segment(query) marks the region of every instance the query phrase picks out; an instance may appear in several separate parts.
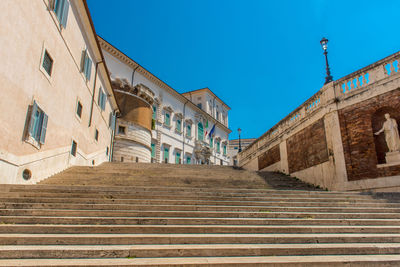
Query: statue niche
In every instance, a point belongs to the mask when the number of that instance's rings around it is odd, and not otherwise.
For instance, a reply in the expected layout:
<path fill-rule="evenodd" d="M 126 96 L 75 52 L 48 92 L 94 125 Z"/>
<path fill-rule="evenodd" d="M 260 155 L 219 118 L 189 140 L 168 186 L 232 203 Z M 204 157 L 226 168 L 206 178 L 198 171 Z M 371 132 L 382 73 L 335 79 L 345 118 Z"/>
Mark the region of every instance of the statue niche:
<path fill-rule="evenodd" d="M 400 111 L 389 107 L 384 107 L 379 109 L 373 114 L 372 119 L 372 125 L 374 136 L 374 140 L 378 164 L 393 163 L 400 162 L 400 146 L 399 133 Z"/>

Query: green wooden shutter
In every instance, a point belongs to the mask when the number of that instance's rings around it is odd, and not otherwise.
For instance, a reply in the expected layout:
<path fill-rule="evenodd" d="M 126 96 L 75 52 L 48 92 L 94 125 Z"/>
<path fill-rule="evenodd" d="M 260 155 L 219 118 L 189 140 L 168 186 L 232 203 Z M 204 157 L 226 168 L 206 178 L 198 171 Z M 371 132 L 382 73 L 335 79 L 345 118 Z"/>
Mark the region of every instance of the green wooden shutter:
<path fill-rule="evenodd" d="M 67 21 L 69 9 L 69 4 L 68 0 L 64 0 L 62 13 L 62 17 L 60 22 L 63 27 L 66 28 Z"/>
<path fill-rule="evenodd" d="M 31 114 L 29 122 L 29 127 L 28 129 L 29 135 L 33 137 L 35 132 L 35 120 L 36 114 L 38 110 L 38 107 L 35 101 L 34 102 L 32 106 Z"/>
<path fill-rule="evenodd" d="M 164 148 L 164 162 L 168 162 L 169 160 L 169 149 L 168 148 Z"/>
<path fill-rule="evenodd" d="M 40 143 L 44 145 L 45 139 L 47 128 L 48 116 L 44 113 L 41 114 L 43 114 L 43 118 L 42 123 L 40 135 Z"/>
<path fill-rule="evenodd" d="M 87 80 L 90 80 L 91 76 L 92 61 L 89 56 L 87 52 L 86 57 L 87 57 L 86 60 L 87 64 L 86 62 L 85 72 L 87 73 L 85 73 Z"/>
<path fill-rule="evenodd" d="M 151 157 L 154 158 L 155 158 L 155 145 L 153 142 L 151 145 Z"/>
<path fill-rule="evenodd" d="M 199 122 L 198 125 L 198 140 L 203 141 L 203 137 L 204 133 L 203 130 L 203 126 L 201 122 Z"/>

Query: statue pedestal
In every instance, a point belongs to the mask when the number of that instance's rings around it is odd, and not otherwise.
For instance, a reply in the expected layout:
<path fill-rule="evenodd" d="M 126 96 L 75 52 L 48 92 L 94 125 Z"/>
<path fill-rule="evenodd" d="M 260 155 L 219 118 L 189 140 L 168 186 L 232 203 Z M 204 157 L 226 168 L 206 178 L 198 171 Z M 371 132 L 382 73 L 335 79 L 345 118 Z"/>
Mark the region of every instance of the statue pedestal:
<path fill-rule="evenodd" d="M 400 163 L 400 151 L 397 151 L 393 152 L 387 152 L 386 155 L 386 163 Z"/>

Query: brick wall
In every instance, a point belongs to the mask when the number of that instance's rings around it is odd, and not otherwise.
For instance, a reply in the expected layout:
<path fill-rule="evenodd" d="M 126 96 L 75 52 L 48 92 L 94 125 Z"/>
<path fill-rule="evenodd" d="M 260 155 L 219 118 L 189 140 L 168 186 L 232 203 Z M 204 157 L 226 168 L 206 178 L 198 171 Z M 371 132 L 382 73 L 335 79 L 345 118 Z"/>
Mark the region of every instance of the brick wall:
<path fill-rule="evenodd" d="M 299 171 L 322 163 L 329 160 L 328 154 L 326 138 L 325 131 L 324 121 L 325 120 L 321 119 L 309 126 L 287 139 L 287 151 L 288 157 L 289 173 Z"/>
<path fill-rule="evenodd" d="M 378 136 L 372 134 L 381 128 L 384 121 L 384 113 L 390 113 L 392 118 L 396 119 L 399 124 L 400 120 L 400 89 L 395 90 L 347 107 L 339 111 L 339 117 L 348 179 L 350 181 L 397 175 L 400 175 L 400 166 L 396 166 L 381 168 L 377 168 L 377 164 L 385 163 L 385 154 L 388 150 L 384 137 L 384 133 Z"/>
<path fill-rule="evenodd" d="M 258 169 L 260 170 L 273 164 L 280 161 L 280 149 L 278 144 L 262 154 L 258 157 Z"/>

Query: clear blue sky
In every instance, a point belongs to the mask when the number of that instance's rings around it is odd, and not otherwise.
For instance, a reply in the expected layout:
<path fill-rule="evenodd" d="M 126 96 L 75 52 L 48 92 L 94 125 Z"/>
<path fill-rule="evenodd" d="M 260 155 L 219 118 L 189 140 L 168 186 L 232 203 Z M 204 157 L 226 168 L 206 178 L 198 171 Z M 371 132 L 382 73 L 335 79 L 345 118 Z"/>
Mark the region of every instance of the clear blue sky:
<path fill-rule="evenodd" d="M 324 58 L 319 42 L 323 36 L 329 39 L 328 53 L 333 78 L 337 79 L 398 51 L 400 42 L 400 0 L 367 0 L 361 1 L 341 0 L 160 0 L 87 0 L 97 33 L 179 92 L 208 87 L 231 107 L 230 115 L 231 140 L 237 137 L 237 127 L 242 128 L 242 138 L 258 137 L 320 89 L 324 82 L 325 72 Z"/>

